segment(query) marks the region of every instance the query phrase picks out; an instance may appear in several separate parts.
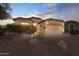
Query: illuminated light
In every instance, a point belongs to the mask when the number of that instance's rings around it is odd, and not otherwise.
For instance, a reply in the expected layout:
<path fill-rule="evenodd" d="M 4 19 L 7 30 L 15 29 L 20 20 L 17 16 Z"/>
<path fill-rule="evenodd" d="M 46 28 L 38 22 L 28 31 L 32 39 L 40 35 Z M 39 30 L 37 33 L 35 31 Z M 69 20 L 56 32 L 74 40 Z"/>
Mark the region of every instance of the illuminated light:
<path fill-rule="evenodd" d="M 35 32 L 35 36 L 36 35 L 39 33 Z"/>
<path fill-rule="evenodd" d="M 33 25 L 36 26 L 38 24 L 34 23 Z"/>
<path fill-rule="evenodd" d="M 46 22 L 46 25 L 48 25 L 48 22 Z"/>
<path fill-rule="evenodd" d="M 30 25 L 27 23 L 21 23 L 21 25 Z"/>

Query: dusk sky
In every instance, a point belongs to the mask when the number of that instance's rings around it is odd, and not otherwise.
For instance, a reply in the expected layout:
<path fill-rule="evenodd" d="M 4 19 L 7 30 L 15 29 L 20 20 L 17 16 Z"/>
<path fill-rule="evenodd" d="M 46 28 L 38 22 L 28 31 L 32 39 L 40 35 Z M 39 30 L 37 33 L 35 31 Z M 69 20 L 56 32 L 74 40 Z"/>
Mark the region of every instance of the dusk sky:
<path fill-rule="evenodd" d="M 11 3 L 12 13 L 11 15 L 14 17 L 16 17 L 20 16 L 18 17 L 23 16 L 21 17 L 25 16 L 23 17 L 29 17 L 33 16 L 40 17 L 44 19 L 49 18 L 54 18 L 66 20 L 78 20 L 79 18 L 79 4 L 75 3 L 76 4 L 72 3 L 68 4 L 69 3 Z"/>

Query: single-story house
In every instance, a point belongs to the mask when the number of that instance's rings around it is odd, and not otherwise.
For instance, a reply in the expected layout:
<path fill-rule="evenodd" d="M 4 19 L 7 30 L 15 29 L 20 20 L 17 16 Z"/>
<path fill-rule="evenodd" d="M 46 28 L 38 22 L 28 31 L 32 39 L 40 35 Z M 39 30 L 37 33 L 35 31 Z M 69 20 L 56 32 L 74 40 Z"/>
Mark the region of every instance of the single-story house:
<path fill-rule="evenodd" d="M 36 33 L 39 34 L 43 34 L 47 36 L 58 35 L 63 33 L 64 31 L 64 21 L 62 20 L 54 19 L 50 18 L 45 20 L 43 20 L 40 18 L 35 17 L 25 18 L 19 17 L 12 20 L 16 21 L 15 22 L 15 24 L 18 24 L 21 25 L 19 24 L 24 25 L 32 25 L 36 26 L 37 30 Z"/>
<path fill-rule="evenodd" d="M 67 21 L 63 24 L 66 25 L 64 27 L 65 33 L 70 33 L 79 34 L 79 22 L 75 21 L 71 20 L 73 21 Z"/>

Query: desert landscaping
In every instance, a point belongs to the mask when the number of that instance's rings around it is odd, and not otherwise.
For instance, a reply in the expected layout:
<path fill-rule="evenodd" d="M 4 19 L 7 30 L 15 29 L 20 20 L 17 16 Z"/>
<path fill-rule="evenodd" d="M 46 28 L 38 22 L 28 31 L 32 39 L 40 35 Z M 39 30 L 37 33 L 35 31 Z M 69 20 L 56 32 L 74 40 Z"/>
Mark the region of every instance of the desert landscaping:
<path fill-rule="evenodd" d="M 75 36 L 67 34 L 66 34 L 59 36 L 47 38 L 45 37 L 46 38 L 39 40 L 40 39 L 36 39 L 30 35 L 24 34 L 11 33 L 7 33 L 3 36 L 0 36 L 0 55 L 3 55 L 8 56 L 6 55 L 11 56 L 16 56 L 14 55 L 19 56 L 66 56 L 79 55 L 79 35 L 73 35 Z M 66 43 L 67 47 L 66 46 L 65 50 L 61 48 L 63 46 L 60 47 L 58 44 L 60 40 L 62 40 Z"/>
<path fill-rule="evenodd" d="M 73 4 L 67 3 L 68 4 L 62 3 L 56 3 L 54 6 L 54 3 L 49 3 L 51 4 L 45 3 L 41 3 L 43 4 L 37 3 L 32 4 L 34 3 L 0 3 L 0 56 L 79 56 L 79 12 L 78 14 L 79 10 L 79 4 L 71 3 Z"/>

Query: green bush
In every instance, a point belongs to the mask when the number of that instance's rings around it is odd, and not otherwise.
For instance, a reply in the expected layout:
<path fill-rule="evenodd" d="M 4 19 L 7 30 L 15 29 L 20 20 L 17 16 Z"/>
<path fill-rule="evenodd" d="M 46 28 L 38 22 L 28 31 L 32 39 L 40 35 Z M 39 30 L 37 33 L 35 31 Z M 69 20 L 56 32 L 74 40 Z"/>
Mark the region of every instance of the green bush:
<path fill-rule="evenodd" d="M 39 34 L 34 37 L 39 40 L 40 40 L 44 39 L 44 35 L 40 34 Z"/>
<path fill-rule="evenodd" d="M 24 26 L 20 26 L 22 27 L 20 28 L 22 32 L 30 34 L 34 34 L 32 33 L 36 32 L 36 27 L 35 27 L 31 25 L 22 25 Z"/>
<path fill-rule="evenodd" d="M 9 32 L 13 32 L 22 33 L 33 34 L 35 31 L 36 33 L 36 27 L 31 25 L 13 25 L 15 24 L 9 25 L 8 23 L 7 28 L 8 33 Z"/>
<path fill-rule="evenodd" d="M 9 32 L 19 32 L 19 29 L 17 25 L 12 24 L 8 24 L 6 29 L 8 33 Z"/>

